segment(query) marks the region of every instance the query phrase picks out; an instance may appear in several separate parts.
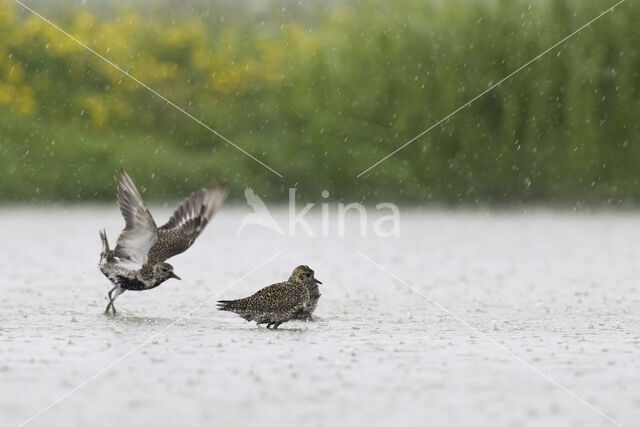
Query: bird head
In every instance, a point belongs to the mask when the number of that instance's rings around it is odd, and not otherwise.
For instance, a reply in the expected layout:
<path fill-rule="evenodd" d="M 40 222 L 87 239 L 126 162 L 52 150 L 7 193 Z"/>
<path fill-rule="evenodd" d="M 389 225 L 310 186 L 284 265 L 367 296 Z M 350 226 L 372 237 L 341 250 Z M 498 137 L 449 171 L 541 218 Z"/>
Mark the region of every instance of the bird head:
<path fill-rule="evenodd" d="M 322 284 L 322 282 L 318 280 L 314 277 L 314 271 L 305 265 L 300 265 L 294 269 L 291 275 L 290 280 L 291 280 L 306 284 L 311 284 L 313 283 L 318 284 Z"/>
<path fill-rule="evenodd" d="M 160 281 L 163 282 L 171 278 L 174 278 L 180 280 L 182 279 L 173 272 L 173 266 L 167 263 L 159 263 L 154 266 L 155 275 L 160 278 Z"/>

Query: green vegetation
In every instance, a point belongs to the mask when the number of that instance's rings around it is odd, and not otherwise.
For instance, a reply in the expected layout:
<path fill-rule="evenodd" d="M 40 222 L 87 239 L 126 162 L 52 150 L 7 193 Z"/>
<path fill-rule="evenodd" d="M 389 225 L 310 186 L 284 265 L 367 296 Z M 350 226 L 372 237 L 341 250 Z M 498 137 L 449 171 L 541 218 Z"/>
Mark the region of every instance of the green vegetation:
<path fill-rule="evenodd" d="M 285 176 L 279 178 L 78 45 L 9 0 L 0 1 L 0 199 L 10 201 L 93 200 L 114 198 L 113 170 L 124 166 L 150 198 L 176 198 L 214 179 L 230 181 L 238 198 L 246 185 L 271 199 L 287 198 L 287 188 L 297 186 L 302 198 L 318 198 L 322 189 L 347 200 L 461 203 L 465 204 L 539 201 L 599 203 L 640 202 L 640 31 L 640 4 L 628 1 L 363 176 L 355 176 L 611 6 L 613 0 L 579 1 L 450 0 L 426 2 L 415 0 L 351 2 L 303 7 L 272 2 L 268 11 L 248 12 L 187 7 L 171 14 L 116 7 L 112 11 L 57 9 L 52 17 L 63 28 Z"/>

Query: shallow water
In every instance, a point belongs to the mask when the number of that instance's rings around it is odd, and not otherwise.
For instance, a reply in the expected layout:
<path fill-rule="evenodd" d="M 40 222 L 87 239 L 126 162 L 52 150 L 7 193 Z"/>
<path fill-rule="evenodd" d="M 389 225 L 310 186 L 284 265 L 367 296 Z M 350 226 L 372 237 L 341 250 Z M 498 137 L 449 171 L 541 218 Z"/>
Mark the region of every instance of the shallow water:
<path fill-rule="evenodd" d="M 640 276 L 640 214 L 609 214 L 577 215 L 548 212 L 498 214 L 402 211 L 399 238 L 286 237 L 253 225 L 236 235 L 245 208 L 226 206 L 191 249 L 171 261 L 183 281 L 169 281 L 153 291 L 123 294 L 115 303 L 120 313 L 114 318 L 103 315 L 109 285 L 97 268 L 99 246 L 98 229 L 105 227 L 112 243 L 123 224 L 116 206 L 67 208 L 3 208 L 0 212 L 0 257 L 3 261 L 0 336 L 0 425 L 20 424 L 61 398 L 57 403 L 31 420 L 28 425 L 229 425 L 388 425 L 392 423 L 427 425 L 612 425 L 611 421 L 571 395 L 569 391 L 623 425 L 635 425 L 640 416 L 640 326 L 638 281 Z M 294 265 L 309 264 L 323 283 L 316 322 L 289 322 L 274 332 L 215 309 L 215 299 L 243 297 L 267 284 L 286 279 Z M 159 224 L 169 216 L 168 209 L 151 208 Z M 405 284 L 364 258 L 363 254 L 388 269 Z M 244 278 L 247 273 L 280 252 L 275 258 Z M 279 211 L 275 218 L 286 224 L 286 212 Z M 317 212 L 310 222 L 319 229 L 320 218 Z"/>

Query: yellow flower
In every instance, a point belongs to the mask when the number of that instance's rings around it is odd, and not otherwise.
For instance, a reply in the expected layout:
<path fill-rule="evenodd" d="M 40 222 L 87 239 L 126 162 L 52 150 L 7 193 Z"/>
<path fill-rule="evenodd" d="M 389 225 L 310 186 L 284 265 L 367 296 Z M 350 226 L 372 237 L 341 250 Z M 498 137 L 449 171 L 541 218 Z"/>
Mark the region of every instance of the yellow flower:
<path fill-rule="evenodd" d="M 88 96 L 84 101 L 84 106 L 88 111 L 92 119 L 94 127 L 102 127 L 108 122 L 109 112 L 107 108 L 100 98 L 96 96 Z"/>
<path fill-rule="evenodd" d="M 274 42 L 273 40 L 263 39 L 259 41 L 259 47 L 261 54 L 261 77 L 268 83 L 280 84 L 284 80 L 287 52 L 286 48 L 283 44 Z"/>
<path fill-rule="evenodd" d="M 34 96 L 33 90 L 29 87 L 25 85 L 20 85 L 15 87 L 15 101 L 17 109 L 20 113 L 25 115 L 29 115 L 35 112 L 37 108 L 37 103 Z"/>
<path fill-rule="evenodd" d="M 96 19 L 93 15 L 89 13 L 84 11 L 80 11 L 75 15 L 73 27 L 75 32 L 80 35 L 86 35 L 90 33 L 94 28 Z"/>
<path fill-rule="evenodd" d="M 5 28 L 10 28 L 11 24 L 13 24 L 16 20 L 15 8 L 16 6 L 15 2 L 8 0 L 0 0 L 0 27 Z"/>
<path fill-rule="evenodd" d="M 164 30 L 164 40 L 165 44 L 171 47 L 184 47 L 192 45 L 199 44 L 204 41 L 205 32 L 201 20 L 194 18 L 184 22 L 172 24 L 169 28 Z"/>
<path fill-rule="evenodd" d="M 297 49 L 298 53 L 309 56 L 314 55 L 318 47 L 318 41 L 312 34 L 304 31 L 298 24 L 293 23 L 286 26 L 285 32 L 286 38 L 292 47 Z"/>
<path fill-rule="evenodd" d="M 0 82 L 0 105 L 6 104 L 10 103 L 14 90 L 13 86 L 11 85 Z"/>
<path fill-rule="evenodd" d="M 9 60 L 7 64 L 3 67 L 6 69 L 6 77 L 7 81 L 16 83 L 23 81 L 24 73 L 24 69 L 22 65 L 18 62 L 11 60 Z"/>

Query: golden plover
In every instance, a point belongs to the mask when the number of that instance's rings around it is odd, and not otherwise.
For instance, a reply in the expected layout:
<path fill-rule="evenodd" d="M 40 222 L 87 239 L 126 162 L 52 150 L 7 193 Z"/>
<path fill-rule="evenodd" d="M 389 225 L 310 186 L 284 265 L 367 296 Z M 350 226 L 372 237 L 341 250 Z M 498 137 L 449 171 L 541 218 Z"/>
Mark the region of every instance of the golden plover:
<path fill-rule="evenodd" d="M 125 220 L 125 227 L 118 238 L 116 247 L 111 250 L 104 230 L 100 232 L 103 247 L 99 264 L 100 271 L 115 285 L 108 293 L 109 302 L 104 313 L 116 313 L 114 302 L 117 297 L 127 290 L 140 291 L 154 288 L 171 278 L 181 279 L 174 273 L 172 266 L 164 261 L 169 258 L 183 252 L 190 247 L 222 204 L 228 192 L 228 186 L 223 184 L 201 189 L 183 200 L 165 225 L 158 227 L 133 182 L 123 168 L 116 172 L 117 191 L 120 210 Z"/>
<path fill-rule="evenodd" d="M 287 281 L 268 286 L 248 297 L 236 300 L 224 300 L 218 301 L 218 309 L 235 313 L 248 321 L 254 321 L 258 324 L 266 323 L 268 328 L 272 327 L 276 330 L 280 324 L 293 319 L 300 314 L 309 310 L 311 301 L 310 287 L 323 283 L 314 278 L 314 271 L 307 266 L 302 265 L 295 268 Z"/>

